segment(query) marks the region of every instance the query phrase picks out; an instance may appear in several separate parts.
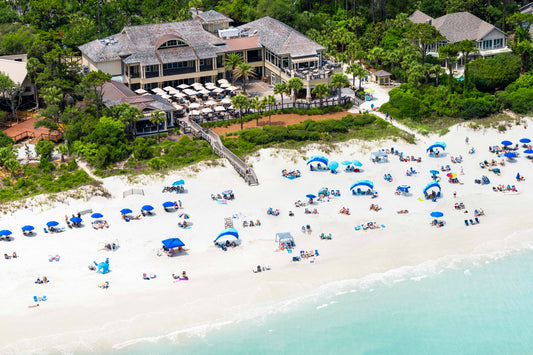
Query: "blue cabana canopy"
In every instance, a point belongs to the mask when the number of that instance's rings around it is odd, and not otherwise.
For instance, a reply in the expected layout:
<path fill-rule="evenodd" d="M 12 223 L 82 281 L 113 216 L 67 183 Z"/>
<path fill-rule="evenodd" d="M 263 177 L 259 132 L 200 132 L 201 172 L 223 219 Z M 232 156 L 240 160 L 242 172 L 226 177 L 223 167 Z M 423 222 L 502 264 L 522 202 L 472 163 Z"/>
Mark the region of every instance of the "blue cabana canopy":
<path fill-rule="evenodd" d="M 533 150 L 532 149 L 528 149 L 523 151 L 525 152 L 523 153 L 528 154 L 533 154 Z"/>
<path fill-rule="evenodd" d="M 353 184 L 350 188 L 350 190 L 352 190 L 357 187 L 360 186 L 365 186 L 371 188 L 369 189 L 373 189 L 374 185 L 373 182 L 372 182 L 368 180 L 362 180 Z"/>
<path fill-rule="evenodd" d="M 186 246 L 185 245 L 179 238 L 171 238 L 162 241 L 163 245 L 169 249 Z"/>
<path fill-rule="evenodd" d="M 524 138 L 520 139 L 520 142 L 526 144 L 526 143 L 530 143 L 532 141 L 528 138 Z"/>
<path fill-rule="evenodd" d="M 153 206 L 149 205 L 143 205 L 141 209 L 145 211 L 151 211 L 155 208 Z"/>
<path fill-rule="evenodd" d="M 172 186 L 184 185 L 184 180 L 182 179 L 180 180 L 178 180 L 173 183 Z"/>
<path fill-rule="evenodd" d="M 79 217 L 75 216 L 75 217 L 70 218 L 70 221 L 73 223 L 81 223 L 82 221 L 83 220 Z"/>
<path fill-rule="evenodd" d="M 125 208 L 119 211 L 121 212 L 119 213 L 124 214 L 128 214 L 133 212 L 132 210 L 128 208 Z"/>
<path fill-rule="evenodd" d="M 175 203 L 170 201 L 167 201 L 162 204 L 163 206 L 163 207 L 167 208 L 170 207 L 174 207 L 175 205 Z"/>
<path fill-rule="evenodd" d="M 306 197 L 312 199 L 316 198 L 316 196 L 312 194 L 307 194 Z"/>
<path fill-rule="evenodd" d="M 506 140 L 505 140 L 501 142 L 502 145 L 507 146 L 514 144 L 510 141 Z"/>
<path fill-rule="evenodd" d="M 22 230 L 25 231 L 30 231 L 34 230 L 34 227 L 31 225 L 26 225 L 22 227 Z"/>
<path fill-rule="evenodd" d="M 50 221 L 45 224 L 49 227 L 53 227 L 58 225 L 60 224 L 56 221 Z"/>
<path fill-rule="evenodd" d="M 237 239 L 239 239 L 238 231 L 236 229 L 232 228 L 227 228 L 220 233 L 214 241 L 215 242 L 219 240 L 221 238 L 225 236 L 232 236 L 236 238 Z"/>
<path fill-rule="evenodd" d="M 339 165 L 339 163 L 335 161 L 331 161 L 330 163 L 329 161 L 328 168 L 333 171 L 337 169 Z"/>
<path fill-rule="evenodd" d="M 424 188 L 423 192 L 425 195 L 427 191 L 432 188 L 437 188 L 439 191 L 440 193 L 441 189 L 440 185 L 436 182 L 431 182 Z"/>
<path fill-rule="evenodd" d="M 430 213 L 431 217 L 438 218 L 443 216 L 443 213 L 442 212 L 434 211 L 436 212 L 432 212 Z"/>
<path fill-rule="evenodd" d="M 353 163 L 350 161 L 344 161 L 340 164 L 345 165 L 350 165 Z"/>
<path fill-rule="evenodd" d="M 12 232 L 8 230 L 0 230 L 0 236 L 7 236 L 12 234 Z"/>
<path fill-rule="evenodd" d="M 103 218 L 103 215 L 100 213 L 93 213 L 91 216 L 91 218 L 97 219 L 102 218 Z"/>
<path fill-rule="evenodd" d="M 447 145 L 443 142 L 437 142 L 431 145 L 427 148 L 426 152 L 428 152 L 433 149 L 439 148 L 440 149 L 445 150 L 446 146 Z"/>
<path fill-rule="evenodd" d="M 286 233 L 276 233 L 276 236 L 275 241 L 280 242 L 280 243 L 284 241 L 294 241 L 294 239 L 292 235 L 288 232 L 284 232 Z"/>
<path fill-rule="evenodd" d="M 517 156 L 517 154 L 513 152 L 506 152 L 504 155 L 505 157 L 510 158 L 516 158 Z"/>
<path fill-rule="evenodd" d="M 321 163 L 327 166 L 328 164 L 328 159 L 322 156 L 314 156 L 307 162 L 307 166 L 308 165 L 314 162 Z"/>
<path fill-rule="evenodd" d="M 430 172 L 432 175 L 436 175 L 440 173 L 439 171 L 435 170 L 430 170 Z"/>

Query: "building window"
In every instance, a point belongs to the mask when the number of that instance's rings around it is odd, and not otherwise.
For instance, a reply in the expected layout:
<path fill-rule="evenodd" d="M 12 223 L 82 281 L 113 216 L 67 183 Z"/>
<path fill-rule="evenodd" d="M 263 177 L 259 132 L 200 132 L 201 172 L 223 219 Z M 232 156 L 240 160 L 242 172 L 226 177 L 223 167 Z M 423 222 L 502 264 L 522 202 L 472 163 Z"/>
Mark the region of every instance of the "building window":
<path fill-rule="evenodd" d="M 493 47 L 494 49 L 503 48 L 503 39 L 499 38 L 501 39 L 495 39 L 493 45 Z"/>
<path fill-rule="evenodd" d="M 186 43 L 180 40 L 169 40 L 161 45 L 159 48 L 159 49 L 177 47 L 184 46 L 188 46 Z"/>
<path fill-rule="evenodd" d="M 490 40 L 484 40 L 483 43 L 483 50 L 487 50 L 492 49 L 492 42 L 494 41 Z"/>

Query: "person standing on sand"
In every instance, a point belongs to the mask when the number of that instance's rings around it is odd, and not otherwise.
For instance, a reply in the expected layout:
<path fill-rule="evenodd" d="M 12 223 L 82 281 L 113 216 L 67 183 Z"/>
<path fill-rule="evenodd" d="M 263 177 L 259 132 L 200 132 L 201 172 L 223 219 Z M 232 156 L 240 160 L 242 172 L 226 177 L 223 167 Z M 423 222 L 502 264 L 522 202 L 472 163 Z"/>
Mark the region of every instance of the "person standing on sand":
<path fill-rule="evenodd" d="M 470 137 L 466 136 L 465 141 L 465 142 L 468 146 L 469 142 L 469 138 Z"/>

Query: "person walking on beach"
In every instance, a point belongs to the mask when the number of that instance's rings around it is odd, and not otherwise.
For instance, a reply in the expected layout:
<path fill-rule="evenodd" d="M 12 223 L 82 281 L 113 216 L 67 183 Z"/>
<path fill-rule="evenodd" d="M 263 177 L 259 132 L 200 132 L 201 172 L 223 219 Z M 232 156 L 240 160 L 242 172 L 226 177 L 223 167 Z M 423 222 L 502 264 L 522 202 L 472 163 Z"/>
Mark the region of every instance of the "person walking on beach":
<path fill-rule="evenodd" d="M 469 142 L 469 138 L 470 137 L 466 136 L 465 141 L 465 142 L 468 146 Z"/>

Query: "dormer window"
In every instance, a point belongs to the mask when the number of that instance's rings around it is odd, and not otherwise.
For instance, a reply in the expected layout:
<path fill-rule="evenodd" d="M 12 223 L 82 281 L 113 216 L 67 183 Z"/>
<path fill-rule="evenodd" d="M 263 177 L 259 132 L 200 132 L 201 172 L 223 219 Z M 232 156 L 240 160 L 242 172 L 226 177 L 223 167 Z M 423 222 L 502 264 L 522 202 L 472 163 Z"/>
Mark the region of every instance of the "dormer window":
<path fill-rule="evenodd" d="M 177 47 L 184 46 L 188 46 L 188 44 L 180 40 L 170 40 L 168 41 L 167 41 L 160 46 L 159 49 Z"/>

